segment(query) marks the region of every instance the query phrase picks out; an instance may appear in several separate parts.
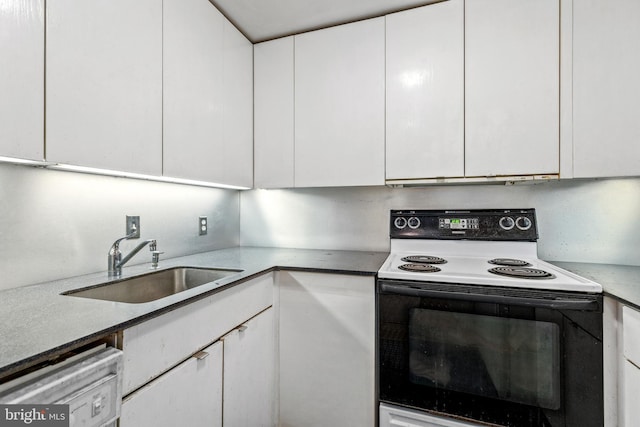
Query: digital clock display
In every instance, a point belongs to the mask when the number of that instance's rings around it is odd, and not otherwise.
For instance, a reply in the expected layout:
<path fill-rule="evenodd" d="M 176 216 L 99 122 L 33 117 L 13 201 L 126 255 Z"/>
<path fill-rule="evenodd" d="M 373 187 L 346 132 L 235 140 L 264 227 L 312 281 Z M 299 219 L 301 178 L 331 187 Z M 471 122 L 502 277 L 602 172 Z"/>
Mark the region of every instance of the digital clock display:
<path fill-rule="evenodd" d="M 439 229 L 463 230 L 478 229 L 479 227 L 479 218 L 439 218 Z"/>

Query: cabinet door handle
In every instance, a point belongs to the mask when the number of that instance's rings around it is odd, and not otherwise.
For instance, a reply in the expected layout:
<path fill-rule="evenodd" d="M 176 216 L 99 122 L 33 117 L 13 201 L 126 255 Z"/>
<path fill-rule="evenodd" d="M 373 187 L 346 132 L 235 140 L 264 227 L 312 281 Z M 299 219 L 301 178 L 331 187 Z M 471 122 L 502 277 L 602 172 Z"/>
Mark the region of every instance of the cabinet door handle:
<path fill-rule="evenodd" d="M 202 360 L 209 356 L 210 355 L 208 352 L 202 351 L 200 351 L 196 353 L 192 356 L 194 357 L 198 360 Z"/>
<path fill-rule="evenodd" d="M 239 332 L 244 332 L 247 328 L 248 330 L 248 326 L 246 325 L 242 325 L 238 327 Z"/>

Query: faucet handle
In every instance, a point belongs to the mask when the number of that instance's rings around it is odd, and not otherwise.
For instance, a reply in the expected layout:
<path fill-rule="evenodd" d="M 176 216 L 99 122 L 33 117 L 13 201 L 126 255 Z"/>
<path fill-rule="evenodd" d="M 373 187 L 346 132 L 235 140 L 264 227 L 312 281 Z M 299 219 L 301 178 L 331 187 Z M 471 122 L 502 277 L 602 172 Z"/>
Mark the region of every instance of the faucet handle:
<path fill-rule="evenodd" d="M 151 268 L 154 269 L 158 267 L 159 260 L 160 256 L 160 254 L 163 254 L 164 252 L 156 250 L 153 250 L 151 251 L 152 255 L 152 264 Z"/>

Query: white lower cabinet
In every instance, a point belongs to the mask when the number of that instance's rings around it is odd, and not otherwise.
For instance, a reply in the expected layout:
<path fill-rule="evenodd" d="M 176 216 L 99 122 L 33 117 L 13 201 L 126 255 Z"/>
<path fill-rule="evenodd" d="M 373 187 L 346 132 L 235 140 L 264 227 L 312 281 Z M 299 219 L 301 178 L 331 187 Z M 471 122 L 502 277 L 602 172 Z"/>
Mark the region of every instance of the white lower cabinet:
<path fill-rule="evenodd" d="M 229 427 L 270 427 L 275 425 L 275 359 L 274 310 L 270 308 L 237 328 L 222 338 L 224 345 L 224 386 L 223 425 Z"/>
<path fill-rule="evenodd" d="M 230 288 L 125 330 L 120 335 L 120 346 L 124 353 L 123 386 L 125 395 L 120 423 L 120 427 L 218 426 L 224 425 L 246 427 L 275 425 L 274 408 L 275 342 L 273 318 L 273 273 L 269 273 Z"/>
<path fill-rule="evenodd" d="M 276 276 L 278 293 L 275 303 L 279 305 L 279 411 L 280 426 L 324 427 L 329 426 L 370 427 L 375 425 L 375 281 L 373 277 L 303 272 L 279 271 Z"/>
<path fill-rule="evenodd" d="M 640 406 L 636 403 L 640 394 L 640 345 L 637 338 L 640 334 L 640 311 L 612 298 L 604 297 L 604 328 L 604 380 L 605 416 L 604 427 L 636 427 L 640 418 Z"/>
<path fill-rule="evenodd" d="M 619 423 L 620 426 L 628 427 L 637 426 L 640 419 L 640 406 L 636 403 L 640 394 L 640 344 L 637 339 L 640 334 L 640 312 L 627 306 L 622 306 L 622 313 L 623 335 L 623 356 L 622 365 L 619 372 L 622 385 L 619 389 L 622 395 L 619 398 L 622 406 L 618 416 L 623 418 L 622 423 Z"/>
<path fill-rule="evenodd" d="M 231 331 L 220 340 L 193 355 L 188 359 L 127 396 L 123 403 L 119 427 L 170 427 L 180 425 L 190 426 L 271 427 L 275 426 L 275 344 L 273 308 L 269 308 Z"/>
<path fill-rule="evenodd" d="M 625 401 L 623 414 L 624 422 L 623 426 L 636 426 L 640 419 L 640 407 L 635 403 L 640 395 L 640 368 L 634 364 L 627 360 L 625 360 L 622 372 L 624 376 L 624 391 L 623 393 Z"/>
<path fill-rule="evenodd" d="M 376 420 L 375 367 L 375 278 L 370 276 L 284 271 L 261 276 L 167 313 L 123 331 L 118 335 L 125 359 L 123 374 L 124 396 L 119 427 L 172 427 L 177 425 L 194 426 L 257 427 L 291 426 L 320 427 L 331 426 L 372 427 Z"/>
<path fill-rule="evenodd" d="M 218 341 L 127 397 L 123 402 L 120 423 L 120 427 L 128 427 L 195 426 L 222 426 L 223 378 L 223 343 Z"/>

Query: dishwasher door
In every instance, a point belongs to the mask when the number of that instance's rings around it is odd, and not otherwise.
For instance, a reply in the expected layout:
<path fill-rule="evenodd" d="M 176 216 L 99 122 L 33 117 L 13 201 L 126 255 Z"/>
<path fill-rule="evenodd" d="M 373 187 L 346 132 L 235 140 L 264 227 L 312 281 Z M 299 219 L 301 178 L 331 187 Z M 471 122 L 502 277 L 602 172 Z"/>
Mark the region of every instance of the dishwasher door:
<path fill-rule="evenodd" d="M 114 425 L 120 414 L 122 395 L 122 352 L 114 348 L 104 348 L 81 357 L 61 367 L 34 372 L 23 378 L 19 378 L 3 386 L 0 392 L 0 424 L 8 418 L 15 420 L 25 417 L 32 417 L 34 421 L 46 416 L 51 417 L 51 421 L 57 420 L 61 423 L 50 425 L 94 427 Z M 34 422 L 34 426 L 39 424 Z"/>

